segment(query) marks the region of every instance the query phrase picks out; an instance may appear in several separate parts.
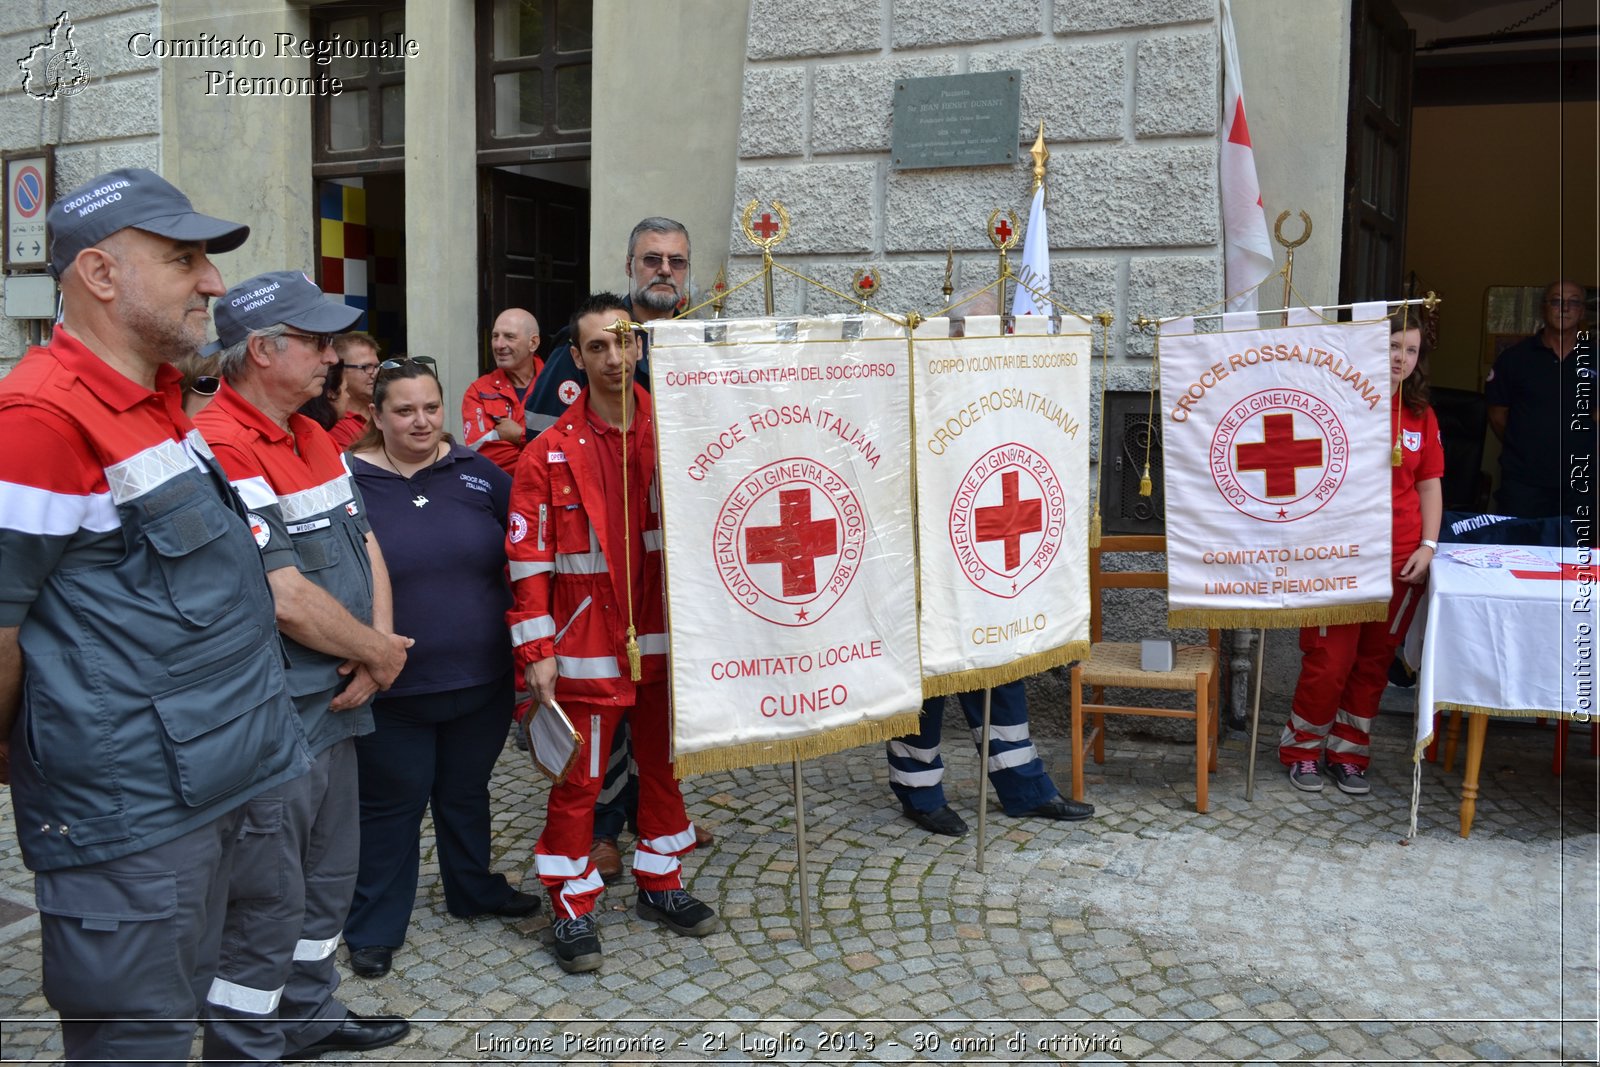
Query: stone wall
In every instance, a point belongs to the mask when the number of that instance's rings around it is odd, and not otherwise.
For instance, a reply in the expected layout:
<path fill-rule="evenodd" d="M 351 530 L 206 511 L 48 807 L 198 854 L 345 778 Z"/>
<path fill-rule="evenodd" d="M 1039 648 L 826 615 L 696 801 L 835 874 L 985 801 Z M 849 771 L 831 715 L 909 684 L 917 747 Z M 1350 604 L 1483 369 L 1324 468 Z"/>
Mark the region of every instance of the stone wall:
<path fill-rule="evenodd" d="M 156 59 L 135 57 L 127 47 L 128 38 L 139 31 L 159 31 L 158 4 L 144 0 L 75 0 L 68 6 L 57 0 L 10 0 L 0 5 L 0 151 L 55 145 L 54 191 L 59 194 L 104 171 L 132 165 L 160 170 L 161 79 Z M 72 42 L 87 82 L 77 94 L 50 100 L 34 99 L 24 92 L 21 73 L 14 62 L 28 56 L 32 46 L 50 39 L 50 28 L 65 5 L 69 11 L 73 29 Z M 9 370 L 29 344 L 30 323 L 0 317 L 0 370 Z"/>
<path fill-rule="evenodd" d="M 761 263 L 738 229 L 737 214 L 750 199 L 781 200 L 792 217 L 793 232 L 776 250 L 779 260 L 836 288 L 847 289 L 855 269 L 870 268 L 882 279 L 877 304 L 894 311 L 939 309 L 947 250 L 955 249 L 955 287 L 994 280 L 998 260 L 985 235 L 989 212 L 1001 207 L 1026 220 L 1032 180 L 1028 151 L 1042 119 L 1051 155 L 1047 180 L 1054 297 L 1081 313 L 1113 311 L 1112 356 L 1128 365 L 1113 384 L 1125 387 L 1146 382 L 1150 339 L 1128 327 L 1133 317 L 1177 314 L 1210 303 L 1221 296 L 1222 270 L 1216 139 L 1221 79 L 1216 0 L 1021 0 L 1001 6 L 939 0 L 753 0 L 749 27 L 729 280 L 747 278 Z M 889 156 L 895 79 L 1015 69 L 1022 72 L 1018 162 L 1011 165 L 895 171 Z M 774 295 L 780 314 L 846 311 L 839 299 L 781 276 Z M 759 314 L 761 290 L 753 285 L 730 298 L 729 314 Z"/>

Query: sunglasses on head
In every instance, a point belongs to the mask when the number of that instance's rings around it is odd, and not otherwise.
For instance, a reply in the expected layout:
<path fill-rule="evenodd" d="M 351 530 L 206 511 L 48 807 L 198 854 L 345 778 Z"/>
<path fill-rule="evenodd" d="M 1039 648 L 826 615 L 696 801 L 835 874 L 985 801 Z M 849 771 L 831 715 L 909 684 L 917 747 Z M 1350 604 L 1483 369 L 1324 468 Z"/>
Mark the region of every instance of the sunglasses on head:
<path fill-rule="evenodd" d="M 421 366 L 431 374 L 437 377 L 437 361 L 433 357 L 423 356 L 404 356 L 383 361 L 378 366 L 378 373 L 392 372 L 400 369 L 408 363 L 413 363 Z"/>

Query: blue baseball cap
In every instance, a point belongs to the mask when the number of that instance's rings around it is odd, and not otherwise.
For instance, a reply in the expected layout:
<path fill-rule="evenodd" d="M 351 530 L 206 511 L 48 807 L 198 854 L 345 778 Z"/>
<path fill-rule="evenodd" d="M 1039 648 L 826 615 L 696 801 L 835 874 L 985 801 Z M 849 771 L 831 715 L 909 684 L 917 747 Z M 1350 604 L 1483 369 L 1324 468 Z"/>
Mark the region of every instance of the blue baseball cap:
<path fill-rule="evenodd" d="M 253 332 L 281 324 L 311 333 L 339 333 L 352 327 L 362 316 L 362 309 L 329 299 L 307 275 L 298 271 L 277 271 L 258 275 L 230 288 L 215 304 L 214 317 L 218 339 L 202 349 L 202 354 L 209 355 L 242 342 Z"/>
<path fill-rule="evenodd" d="M 103 174 L 80 185 L 51 205 L 47 218 L 51 246 L 48 272 L 58 280 L 80 252 L 125 228 L 136 228 L 176 240 L 206 242 L 207 252 L 228 252 L 241 246 L 249 235 L 249 226 L 196 213 L 190 200 L 177 188 L 147 168 L 125 168 Z"/>

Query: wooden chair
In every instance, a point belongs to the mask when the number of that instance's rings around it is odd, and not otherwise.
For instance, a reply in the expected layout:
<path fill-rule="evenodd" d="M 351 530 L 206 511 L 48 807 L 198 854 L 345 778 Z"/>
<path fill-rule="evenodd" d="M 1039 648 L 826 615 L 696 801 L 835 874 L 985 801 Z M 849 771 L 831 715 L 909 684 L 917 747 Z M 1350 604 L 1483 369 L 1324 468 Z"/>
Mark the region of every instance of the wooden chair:
<path fill-rule="evenodd" d="M 1091 653 L 1071 669 L 1072 798 L 1082 802 L 1085 746 L 1083 727 L 1086 714 L 1093 719 L 1092 745 L 1095 763 L 1104 763 L 1105 714 L 1129 714 L 1193 719 L 1195 723 L 1196 811 L 1207 812 L 1209 774 L 1217 769 L 1217 757 L 1220 630 L 1209 630 L 1207 646 L 1178 648 L 1173 671 L 1151 672 L 1140 670 L 1140 644 L 1102 641 L 1102 590 L 1107 589 L 1166 589 L 1166 571 L 1104 571 L 1103 558 L 1105 553 L 1166 552 L 1164 536 L 1120 536 L 1103 538 L 1099 547 L 1090 549 Z M 1177 709 L 1102 704 L 1105 688 L 1109 686 L 1194 692 L 1194 707 Z M 1091 686 L 1094 703 L 1083 703 L 1083 686 Z"/>

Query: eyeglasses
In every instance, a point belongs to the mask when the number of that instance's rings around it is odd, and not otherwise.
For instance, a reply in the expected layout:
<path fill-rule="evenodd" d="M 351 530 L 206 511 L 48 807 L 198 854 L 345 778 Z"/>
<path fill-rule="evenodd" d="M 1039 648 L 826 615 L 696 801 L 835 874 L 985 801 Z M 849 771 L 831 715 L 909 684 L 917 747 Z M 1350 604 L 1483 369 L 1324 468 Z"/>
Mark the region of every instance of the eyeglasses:
<path fill-rule="evenodd" d="M 657 271 L 665 264 L 669 265 L 672 272 L 681 272 L 687 269 L 689 262 L 688 258 L 684 256 L 665 256 L 655 253 L 648 253 L 637 256 L 639 260 L 648 270 Z"/>
<path fill-rule="evenodd" d="M 290 331 L 286 331 L 280 336 L 295 338 L 308 342 L 319 352 L 324 350 L 332 344 L 334 335 L 330 333 L 307 334 Z"/>
<path fill-rule="evenodd" d="M 376 374 L 381 366 L 378 362 L 358 364 L 352 363 L 342 363 L 341 366 L 347 371 L 364 373 L 370 375 Z"/>
<path fill-rule="evenodd" d="M 194 378 L 189 387 L 189 391 L 194 394 L 204 396 L 214 396 L 220 389 L 221 379 L 215 376 L 202 375 Z"/>

